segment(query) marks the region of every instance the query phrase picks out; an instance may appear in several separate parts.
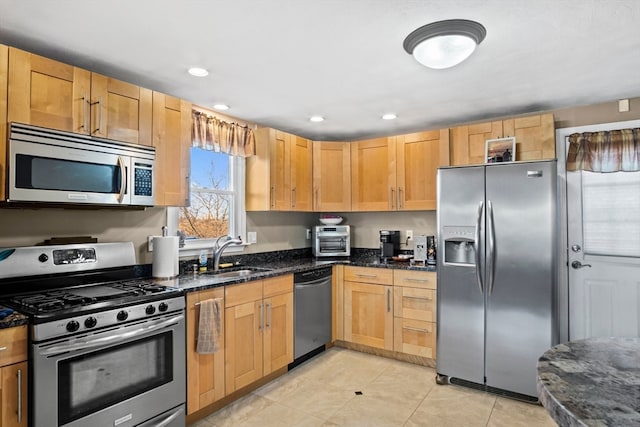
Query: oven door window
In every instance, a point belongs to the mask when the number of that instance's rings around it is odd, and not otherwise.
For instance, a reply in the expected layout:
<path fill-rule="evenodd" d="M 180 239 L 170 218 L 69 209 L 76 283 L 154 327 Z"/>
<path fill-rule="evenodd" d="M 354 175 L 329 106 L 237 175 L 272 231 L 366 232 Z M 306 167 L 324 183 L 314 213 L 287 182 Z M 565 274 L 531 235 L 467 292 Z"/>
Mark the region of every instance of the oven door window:
<path fill-rule="evenodd" d="M 35 156 L 31 155 L 16 154 L 16 175 L 15 180 L 17 188 L 51 190 L 115 194 L 119 193 L 122 184 L 120 166 L 116 165 L 94 163 Z"/>
<path fill-rule="evenodd" d="M 346 239 L 342 237 L 323 237 L 320 241 L 319 249 L 321 253 L 327 253 L 342 252 L 346 251 Z"/>
<path fill-rule="evenodd" d="M 173 380 L 173 362 L 172 358 L 173 338 L 171 330 L 161 334 L 60 361 L 58 365 L 58 424 L 63 425 L 167 383 Z"/>

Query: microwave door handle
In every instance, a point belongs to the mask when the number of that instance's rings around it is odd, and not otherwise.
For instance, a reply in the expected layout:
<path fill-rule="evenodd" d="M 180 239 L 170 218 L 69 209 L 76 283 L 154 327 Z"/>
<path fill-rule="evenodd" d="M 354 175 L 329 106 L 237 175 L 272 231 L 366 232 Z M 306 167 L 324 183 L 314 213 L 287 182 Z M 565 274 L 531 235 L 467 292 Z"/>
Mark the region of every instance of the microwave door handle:
<path fill-rule="evenodd" d="M 117 200 L 120 205 L 123 201 L 124 197 L 126 188 L 127 180 L 127 172 L 124 161 L 122 156 L 118 156 L 118 160 L 117 161 L 120 168 L 120 189 Z"/>

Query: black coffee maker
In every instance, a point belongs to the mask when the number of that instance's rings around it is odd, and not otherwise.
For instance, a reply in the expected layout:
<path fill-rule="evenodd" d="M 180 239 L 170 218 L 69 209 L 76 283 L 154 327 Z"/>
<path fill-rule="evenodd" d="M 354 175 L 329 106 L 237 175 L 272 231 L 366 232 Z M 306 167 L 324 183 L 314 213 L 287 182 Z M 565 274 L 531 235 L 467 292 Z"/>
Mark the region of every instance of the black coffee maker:
<path fill-rule="evenodd" d="M 395 231 L 387 230 L 380 230 L 380 257 L 381 261 L 390 261 L 393 257 L 399 253 L 400 245 L 400 231 L 396 230 Z"/>

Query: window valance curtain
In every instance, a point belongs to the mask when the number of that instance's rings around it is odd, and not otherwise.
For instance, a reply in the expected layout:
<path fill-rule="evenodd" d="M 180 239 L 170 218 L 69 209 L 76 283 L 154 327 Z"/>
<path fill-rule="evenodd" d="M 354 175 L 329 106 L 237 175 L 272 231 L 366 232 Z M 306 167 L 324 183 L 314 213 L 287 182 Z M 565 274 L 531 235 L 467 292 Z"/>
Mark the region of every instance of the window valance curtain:
<path fill-rule="evenodd" d="M 608 131 L 576 133 L 569 136 L 569 148 L 567 158 L 567 171 L 582 170 L 596 172 L 640 171 L 640 128 Z"/>
<path fill-rule="evenodd" d="M 235 123 L 230 123 L 198 111 L 192 110 L 193 123 L 192 138 L 194 148 L 195 146 L 203 149 L 226 153 L 235 156 L 248 157 L 255 154 L 255 138 L 252 128 Z"/>

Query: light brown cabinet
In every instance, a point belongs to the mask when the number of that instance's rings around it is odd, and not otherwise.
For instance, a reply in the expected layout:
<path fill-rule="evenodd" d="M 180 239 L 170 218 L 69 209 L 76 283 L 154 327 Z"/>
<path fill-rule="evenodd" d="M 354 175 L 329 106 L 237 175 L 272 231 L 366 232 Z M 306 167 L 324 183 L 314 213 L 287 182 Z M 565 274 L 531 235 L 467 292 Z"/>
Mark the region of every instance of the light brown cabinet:
<path fill-rule="evenodd" d="M 313 207 L 312 190 L 313 146 L 311 141 L 297 136 L 269 128 L 261 128 L 255 131 L 256 143 L 256 155 L 246 159 L 246 198 L 245 202 L 247 211 L 277 210 L 286 211 L 311 211 Z"/>
<path fill-rule="evenodd" d="M 351 145 L 352 199 L 352 210 L 359 211 L 433 210 L 436 206 L 436 185 L 437 167 L 449 165 L 449 129 L 444 129 L 355 142 Z"/>
<path fill-rule="evenodd" d="M 161 206 L 187 206 L 189 194 L 190 155 L 192 124 L 191 103 L 157 92 L 153 92 L 153 145 L 156 150 L 155 179 L 155 204 Z"/>
<path fill-rule="evenodd" d="M 335 142 L 313 141 L 313 210 L 320 212 L 336 211 L 343 212 L 351 210 L 351 162 L 350 143 L 344 142 Z"/>
<path fill-rule="evenodd" d="M 434 359 L 436 358 L 436 324 L 437 319 L 436 312 L 436 273 L 405 270 L 394 270 L 394 351 Z"/>
<path fill-rule="evenodd" d="M 9 48 L 8 65 L 8 122 L 18 122 L 60 130 L 92 135 L 137 144 L 151 145 L 152 117 L 152 91 L 147 89 L 14 48 Z"/>
<path fill-rule="evenodd" d="M 0 330 L 0 360 L 1 382 L 0 396 L 1 408 L 0 427 L 26 427 L 28 423 L 28 375 L 27 352 L 27 326 L 19 326 Z"/>
<path fill-rule="evenodd" d="M 393 279 L 391 270 L 373 268 L 344 266 L 344 340 L 350 342 L 393 351 Z"/>
<path fill-rule="evenodd" d="M 334 265 L 332 271 L 332 342 L 339 340 L 344 340 L 344 265 Z"/>
<path fill-rule="evenodd" d="M 225 383 L 224 379 L 225 371 L 225 345 L 224 310 L 221 310 L 221 318 L 220 333 L 218 345 L 218 351 L 212 354 L 200 354 L 196 352 L 200 313 L 199 308 L 200 302 L 210 299 L 224 299 L 224 287 L 188 293 L 186 298 L 187 310 L 187 323 L 186 327 L 187 339 L 187 349 L 186 353 L 187 361 L 187 413 L 191 414 L 217 401 L 225 396 Z"/>
<path fill-rule="evenodd" d="M 225 287 L 225 330 L 226 338 L 225 385 L 226 393 L 229 394 L 250 384 L 270 373 L 284 367 L 293 360 L 293 275 L 287 275 L 255 281 Z"/>
<path fill-rule="evenodd" d="M 514 136 L 516 140 L 516 161 L 551 159 L 556 158 L 555 145 L 555 136 L 554 119 L 552 114 L 536 115 L 461 126 L 451 129 L 450 157 L 451 165 L 460 165 L 481 164 L 485 163 L 485 140 Z"/>

